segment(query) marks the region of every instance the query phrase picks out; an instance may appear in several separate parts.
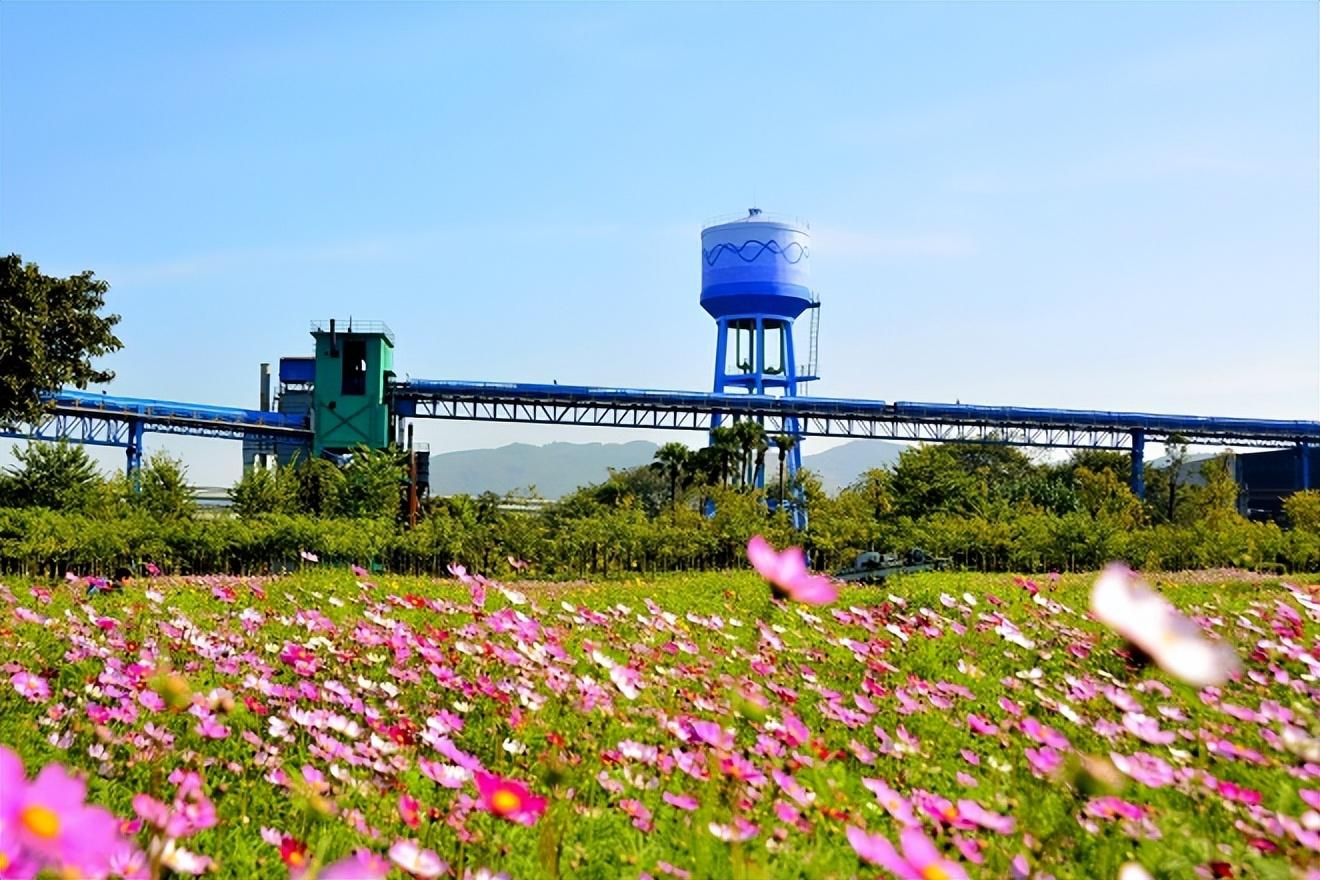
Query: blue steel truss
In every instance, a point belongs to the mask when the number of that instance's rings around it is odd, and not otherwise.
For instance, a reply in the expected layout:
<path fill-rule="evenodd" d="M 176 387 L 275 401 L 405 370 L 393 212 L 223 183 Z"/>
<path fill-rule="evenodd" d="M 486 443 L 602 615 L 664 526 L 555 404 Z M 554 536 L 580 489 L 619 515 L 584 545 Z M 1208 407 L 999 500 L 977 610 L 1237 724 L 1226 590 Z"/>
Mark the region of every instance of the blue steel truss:
<path fill-rule="evenodd" d="M 773 396 L 575 386 L 433 380 L 409 380 L 392 387 L 396 414 L 406 417 L 709 431 L 715 414 L 762 418 L 768 433 L 787 432 L 787 420 L 797 419 L 797 433 L 804 436 L 883 439 L 922 442 L 972 442 L 1062 448 L 1132 449 L 1136 438 L 1159 443 L 1175 436 L 1192 445 L 1279 446 L 1320 442 L 1320 422 L 1246 419 L 1077 410 Z"/>
<path fill-rule="evenodd" d="M 0 428 L 0 436 L 53 441 L 64 440 L 87 445 L 124 447 L 128 454 L 128 470 L 133 471 L 140 465 L 143 433 L 147 432 L 231 439 L 279 437 L 310 441 L 312 434 L 303 417 L 274 412 L 146 399 L 112 396 L 74 391 L 62 391 L 46 398 L 48 415 L 38 424 L 11 429 Z"/>

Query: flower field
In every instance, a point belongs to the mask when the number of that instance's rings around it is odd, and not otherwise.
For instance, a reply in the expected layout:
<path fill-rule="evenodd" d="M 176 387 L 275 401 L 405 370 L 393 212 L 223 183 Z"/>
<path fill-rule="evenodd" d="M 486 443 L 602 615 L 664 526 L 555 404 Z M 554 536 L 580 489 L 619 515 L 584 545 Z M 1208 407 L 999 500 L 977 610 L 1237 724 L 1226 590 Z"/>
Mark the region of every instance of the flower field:
<path fill-rule="evenodd" d="M 466 574 L 436 582 L 308 565 L 286 578 L 150 578 L 88 597 L 84 581 L 6 582 L 0 605 L 0 877 L 30 877 L 45 866 L 69 876 L 386 877 L 917 878 L 1320 877 L 1320 591 L 1306 585 L 1157 579 L 1156 587 L 1195 622 L 1209 647 L 1165 664 L 1147 621 L 1152 606 L 1106 600 L 1101 619 L 1134 608 L 1131 624 L 1109 622 L 1180 676 L 1161 670 L 1089 612 L 1095 575 L 1035 579 L 944 573 L 915 576 L 877 588 L 802 581 L 774 591 L 753 571 L 599 583 L 502 585 Z M 1190 686 L 1180 668 L 1207 660 L 1231 676 L 1221 685 Z"/>

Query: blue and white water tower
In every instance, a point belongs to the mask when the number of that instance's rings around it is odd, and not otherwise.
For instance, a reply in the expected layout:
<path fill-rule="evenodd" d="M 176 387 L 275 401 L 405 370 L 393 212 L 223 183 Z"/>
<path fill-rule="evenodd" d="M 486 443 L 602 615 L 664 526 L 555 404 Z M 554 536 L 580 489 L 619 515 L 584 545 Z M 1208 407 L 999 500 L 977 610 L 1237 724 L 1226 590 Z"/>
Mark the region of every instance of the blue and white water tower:
<path fill-rule="evenodd" d="M 754 207 L 745 217 L 704 227 L 701 237 L 703 263 L 701 305 L 717 321 L 717 339 L 713 389 L 718 394 L 740 389 L 748 393 L 798 396 L 801 384 L 815 379 L 818 298 L 810 286 L 810 231 L 806 223 L 770 218 Z M 810 309 L 814 317 L 807 360 L 799 362 L 792 330 L 796 319 Z M 800 443 L 790 451 L 786 465 L 790 477 L 798 471 L 801 461 Z M 786 424 L 786 432 L 797 436 L 796 419 Z M 757 486 L 764 486 L 764 468 L 757 476 Z M 712 425 L 721 423 L 717 414 Z"/>

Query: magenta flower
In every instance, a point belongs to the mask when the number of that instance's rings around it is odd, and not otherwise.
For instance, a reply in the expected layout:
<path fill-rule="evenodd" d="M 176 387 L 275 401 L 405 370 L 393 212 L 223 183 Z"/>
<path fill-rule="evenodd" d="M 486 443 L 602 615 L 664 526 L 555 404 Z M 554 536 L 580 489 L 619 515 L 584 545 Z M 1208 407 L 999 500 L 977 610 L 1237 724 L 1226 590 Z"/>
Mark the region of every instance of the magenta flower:
<path fill-rule="evenodd" d="M 699 801 L 694 797 L 690 795 L 676 794 L 666 791 L 661 795 L 664 802 L 677 808 L 687 811 L 693 811 L 697 809 L 699 805 Z"/>
<path fill-rule="evenodd" d="M 5 749 L 0 758 L 0 827 L 6 838 L 11 836 L 21 857 L 33 864 L 61 869 L 65 874 L 104 873 L 109 860 L 118 853 L 122 842 L 118 832 L 118 821 L 107 810 L 85 804 L 85 785 L 81 779 L 69 775 L 60 764 L 47 765 L 31 783 L 24 783 L 21 762 Z"/>
<path fill-rule="evenodd" d="M 474 774 L 482 808 L 501 818 L 523 825 L 533 826 L 546 808 L 546 799 L 533 795 L 527 787 L 522 783 L 477 770 Z"/>
<path fill-rule="evenodd" d="M 1007 835 L 1012 833 L 1015 827 L 1015 820 L 1011 817 L 1002 815 L 986 809 L 976 801 L 967 799 L 957 801 L 958 811 L 962 817 L 975 824 L 1001 835 Z"/>
<path fill-rule="evenodd" d="M 1128 712 L 1124 714 L 1122 721 L 1123 727 L 1136 737 L 1153 745 L 1167 745 L 1173 742 L 1176 736 L 1172 731 L 1161 730 L 1155 718 L 1139 713 Z"/>
<path fill-rule="evenodd" d="M 359 579 L 368 577 L 368 571 L 364 568 L 353 563 L 350 567 L 352 574 Z"/>
<path fill-rule="evenodd" d="M 915 816 L 911 802 L 886 784 L 883 780 L 863 777 L 862 782 L 864 787 L 871 791 L 878 801 L 891 816 L 904 826 L 918 825 L 919 821 Z"/>
<path fill-rule="evenodd" d="M 973 713 L 967 716 L 968 724 L 972 731 L 978 734 L 985 735 L 995 735 L 1000 731 L 997 725 Z"/>
<path fill-rule="evenodd" d="M 23 671 L 15 674 L 11 677 L 11 683 L 18 692 L 31 702 L 43 702 L 49 698 L 50 694 L 49 686 L 45 679 L 38 675 Z"/>
<path fill-rule="evenodd" d="M 1149 787 L 1158 788 L 1173 784 L 1175 780 L 1174 770 L 1167 762 L 1156 756 L 1138 751 L 1129 757 L 1112 751 L 1109 758 L 1118 770 L 1138 782 Z"/>
<path fill-rule="evenodd" d="M 747 556 L 755 570 L 769 582 L 776 596 L 811 605 L 825 605 L 834 602 L 838 595 L 838 586 L 827 577 L 810 574 L 806 567 L 805 555 L 800 547 L 791 547 L 781 552 L 775 551 L 761 535 L 755 535 L 748 541 Z"/>
<path fill-rule="evenodd" d="M 418 801 L 407 793 L 400 795 L 398 802 L 398 809 L 400 817 L 409 828 L 417 828 L 420 823 L 420 806 Z"/>
<path fill-rule="evenodd" d="M 899 835 L 903 851 L 901 855 L 884 835 L 870 835 L 860 828 L 849 826 L 846 832 L 850 844 L 862 860 L 884 868 L 900 880 L 967 880 L 967 874 L 961 866 L 942 857 L 934 845 L 918 827 L 905 828 Z"/>
<path fill-rule="evenodd" d="M 351 856 L 327 865 L 318 872 L 316 880 L 380 880 L 388 875 L 391 869 L 390 862 L 365 849 L 359 849 Z"/>

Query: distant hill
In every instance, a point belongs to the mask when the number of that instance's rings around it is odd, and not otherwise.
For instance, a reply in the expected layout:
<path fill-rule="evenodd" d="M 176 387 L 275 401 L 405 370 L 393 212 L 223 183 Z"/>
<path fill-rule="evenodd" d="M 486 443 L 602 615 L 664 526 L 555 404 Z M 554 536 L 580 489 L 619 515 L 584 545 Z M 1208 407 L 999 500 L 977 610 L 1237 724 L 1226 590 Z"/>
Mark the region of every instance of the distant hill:
<path fill-rule="evenodd" d="M 437 495 L 524 492 L 532 485 L 543 498 L 558 499 L 582 486 L 601 482 L 607 478 L 609 470 L 635 467 L 651 462 L 658 445 L 647 440 L 616 444 L 588 443 L 553 443 L 541 446 L 517 443 L 493 449 L 469 450 L 431 455 L 431 493 Z M 802 464 L 819 474 L 827 491 L 834 492 L 850 483 L 868 469 L 893 465 L 904 446 L 882 441 L 858 440 L 812 455 L 809 440 Z M 777 466 L 777 455 L 772 450 L 767 456 L 767 471 L 771 479 Z"/>
<path fill-rule="evenodd" d="M 891 467 L 898 461 L 899 454 L 909 447 L 905 445 L 885 441 L 864 439 L 852 441 L 816 454 L 809 453 L 803 456 L 803 466 L 819 475 L 826 492 L 833 493 L 855 481 L 863 473 L 874 468 Z M 809 450 L 812 441 L 808 440 L 804 450 Z M 773 453 L 767 460 L 774 459 Z"/>
<path fill-rule="evenodd" d="M 582 486 L 601 482 L 608 478 L 609 468 L 631 468 L 651 461 L 658 446 L 648 440 L 618 444 L 556 442 L 541 446 L 517 443 L 493 449 L 467 450 L 432 455 L 430 465 L 431 493 L 435 495 L 474 494 L 490 491 L 501 494 L 534 486 L 540 497 L 558 499 Z"/>

